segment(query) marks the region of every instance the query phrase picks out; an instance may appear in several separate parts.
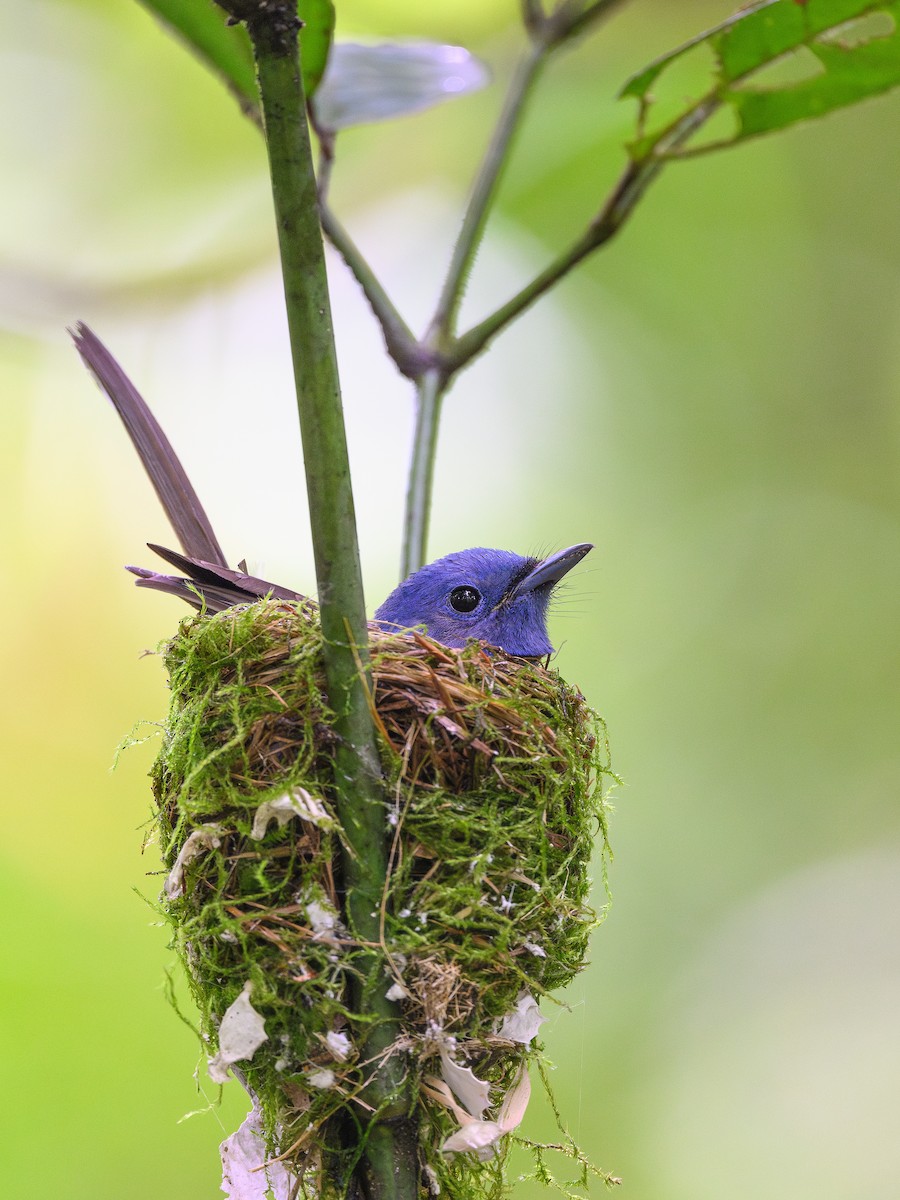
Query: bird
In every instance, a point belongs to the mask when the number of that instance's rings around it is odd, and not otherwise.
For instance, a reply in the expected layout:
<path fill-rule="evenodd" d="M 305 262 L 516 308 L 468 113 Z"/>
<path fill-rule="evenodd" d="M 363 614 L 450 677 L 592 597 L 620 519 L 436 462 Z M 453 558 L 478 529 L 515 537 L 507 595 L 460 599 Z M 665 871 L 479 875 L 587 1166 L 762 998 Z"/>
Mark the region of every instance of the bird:
<path fill-rule="evenodd" d="M 552 592 L 561 579 L 594 547 L 589 543 L 580 543 L 540 559 L 498 549 L 476 548 L 451 553 L 419 569 L 402 582 L 376 610 L 375 619 L 380 624 L 402 629 L 424 625 L 429 635 L 446 646 L 458 649 L 474 638 L 514 656 L 538 658 L 554 652 L 547 631 L 547 615 Z"/>
<path fill-rule="evenodd" d="M 403 631 L 421 628 L 434 640 L 451 648 L 463 648 L 472 638 L 515 657 L 542 658 L 554 652 L 547 631 L 548 610 L 553 591 L 566 574 L 593 548 L 593 543 L 579 543 L 540 559 L 503 550 L 477 547 L 448 554 L 415 571 L 399 584 L 376 610 L 374 620 L 381 629 Z M 237 570 L 230 568 L 207 515 L 169 441 L 148 406 L 112 354 L 88 326 L 80 322 L 70 332 L 82 360 L 119 414 L 184 551 L 182 553 L 151 542 L 148 547 L 181 574 L 171 575 L 135 565 L 125 568 L 137 577 L 137 585 L 175 595 L 201 611 L 215 613 L 268 596 L 292 602 L 306 602 L 304 594 L 249 574 L 242 562 Z"/>

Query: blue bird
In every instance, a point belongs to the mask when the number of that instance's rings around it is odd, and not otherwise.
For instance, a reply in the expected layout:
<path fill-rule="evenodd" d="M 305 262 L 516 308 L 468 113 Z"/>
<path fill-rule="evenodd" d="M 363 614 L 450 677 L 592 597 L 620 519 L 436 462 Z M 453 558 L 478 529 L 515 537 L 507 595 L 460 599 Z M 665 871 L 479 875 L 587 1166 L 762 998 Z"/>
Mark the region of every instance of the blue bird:
<path fill-rule="evenodd" d="M 450 647 L 461 647 L 474 638 L 516 656 L 541 657 L 553 651 L 546 629 L 548 606 L 554 587 L 593 547 L 582 542 L 540 560 L 497 549 L 475 548 L 450 554 L 414 572 L 389 595 L 375 613 L 375 620 L 384 628 L 403 629 L 423 627 L 432 638 Z M 139 393 L 101 341 L 81 323 L 72 334 L 84 362 L 118 411 L 184 550 L 183 554 L 152 543 L 148 547 L 183 574 L 174 576 L 131 565 L 127 569 L 138 577 L 138 585 L 173 594 L 198 608 L 217 613 L 236 604 L 246 604 L 267 595 L 291 601 L 305 601 L 303 594 L 229 567 L 206 514 L 170 443 Z"/>
<path fill-rule="evenodd" d="M 593 548 L 589 543 L 577 544 L 540 560 L 497 549 L 475 548 L 450 554 L 419 569 L 399 585 L 376 611 L 375 618 L 382 625 L 406 628 L 423 625 L 430 636 L 449 647 L 461 647 L 470 639 L 479 639 L 512 655 L 539 658 L 553 651 L 546 629 L 547 611 L 552 591 L 565 574 Z"/>

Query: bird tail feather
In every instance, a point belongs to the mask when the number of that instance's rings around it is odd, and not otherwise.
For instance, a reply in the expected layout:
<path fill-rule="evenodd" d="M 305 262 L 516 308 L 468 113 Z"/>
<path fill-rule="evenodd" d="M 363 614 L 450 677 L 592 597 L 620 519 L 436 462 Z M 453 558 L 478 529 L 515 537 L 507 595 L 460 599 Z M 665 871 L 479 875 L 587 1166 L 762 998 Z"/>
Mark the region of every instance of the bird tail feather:
<path fill-rule="evenodd" d="M 186 555 L 227 568 L 227 562 L 207 515 L 171 444 L 142 397 L 112 354 L 87 325 L 79 321 L 70 332 L 81 358 L 120 416 L 169 520 Z"/>

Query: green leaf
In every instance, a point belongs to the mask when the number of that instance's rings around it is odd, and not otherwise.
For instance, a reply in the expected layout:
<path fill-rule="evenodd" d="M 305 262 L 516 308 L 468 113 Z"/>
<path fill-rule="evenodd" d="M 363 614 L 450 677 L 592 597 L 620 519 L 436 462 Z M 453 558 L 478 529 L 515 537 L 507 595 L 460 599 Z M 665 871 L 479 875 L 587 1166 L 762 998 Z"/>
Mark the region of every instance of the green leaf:
<path fill-rule="evenodd" d="M 237 97 L 244 111 L 258 119 L 259 106 L 255 67 L 250 39 L 242 24 L 227 25 L 225 13 L 210 0 L 139 0 L 142 4 L 170 29 L 209 67 L 220 76 Z M 304 23 L 300 36 L 301 60 L 307 98 L 314 93 L 323 75 L 331 46 L 335 17 L 333 0 L 298 0 L 298 14 Z"/>
<path fill-rule="evenodd" d="M 332 44 L 335 21 L 335 10 L 332 0 L 298 0 L 298 14 L 304 25 L 300 35 L 301 63 L 305 93 L 308 100 L 316 92 L 325 70 Z"/>
<path fill-rule="evenodd" d="M 432 43 L 416 43 L 368 45 L 341 42 L 333 46 L 326 73 L 312 106 L 318 128 L 331 133 L 350 126 L 411 114 L 484 86 L 490 80 L 487 68 L 480 60 L 461 47 Z"/>
<path fill-rule="evenodd" d="M 900 0 L 763 0 L 648 65 L 628 81 L 620 94 L 638 99 L 640 106 L 638 135 L 629 148 L 634 159 L 677 157 L 722 147 L 842 108 L 900 85 Z M 649 89 L 661 82 L 672 64 L 703 46 L 714 55 L 713 86 L 648 133 L 646 126 L 656 100 Z M 769 86 L 757 73 L 799 51 L 808 52 L 816 72 L 810 77 Z M 725 139 L 692 147 L 689 141 L 714 111 L 726 105 L 736 117 L 734 132 Z"/>
<path fill-rule="evenodd" d="M 202 61 L 221 77 L 235 94 L 245 111 L 252 113 L 258 110 L 258 96 L 252 50 L 246 30 L 240 25 L 227 26 L 224 12 L 208 0 L 141 0 L 144 6 L 191 48 Z"/>
<path fill-rule="evenodd" d="M 890 37 L 863 44 L 850 50 L 838 45 L 814 45 L 810 47 L 824 69 L 822 75 L 789 88 L 776 91 L 731 90 L 725 97 L 739 116 L 739 137 L 744 138 L 782 128 L 800 120 L 812 118 L 878 94 L 900 84 L 900 35 L 896 33 Z"/>

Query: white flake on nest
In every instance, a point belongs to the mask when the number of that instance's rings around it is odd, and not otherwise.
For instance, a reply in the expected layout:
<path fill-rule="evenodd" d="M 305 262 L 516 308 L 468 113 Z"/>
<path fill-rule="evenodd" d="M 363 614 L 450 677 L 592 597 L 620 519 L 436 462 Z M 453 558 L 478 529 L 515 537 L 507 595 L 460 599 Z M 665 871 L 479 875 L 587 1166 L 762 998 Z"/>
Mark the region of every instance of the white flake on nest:
<path fill-rule="evenodd" d="M 316 1088 L 325 1090 L 333 1087 L 336 1082 L 336 1076 L 334 1072 L 326 1068 L 322 1068 L 313 1072 L 306 1077 L 309 1085 Z"/>
<path fill-rule="evenodd" d="M 436 1172 L 430 1165 L 426 1164 L 422 1170 L 426 1178 L 429 1191 L 432 1195 L 437 1196 L 440 1194 L 441 1190 L 440 1182 Z"/>
<path fill-rule="evenodd" d="M 291 1200 L 297 1181 L 281 1162 L 268 1162 L 269 1154 L 261 1131 L 260 1110 L 255 1105 L 238 1129 L 221 1143 L 222 1178 L 221 1189 L 232 1200 L 266 1200 L 270 1194 L 276 1200 Z"/>
<path fill-rule="evenodd" d="M 528 950 L 532 955 L 542 958 L 546 958 L 547 956 L 546 951 L 537 943 L 530 941 L 524 941 L 522 944 L 524 949 Z"/>
<path fill-rule="evenodd" d="M 338 918 L 337 912 L 332 906 L 315 901 L 311 901 L 305 906 L 308 919 L 316 938 L 333 933 L 336 929 Z"/>
<path fill-rule="evenodd" d="M 499 1027 L 496 1031 L 498 1036 L 528 1046 L 538 1033 L 540 1027 L 548 1018 L 541 1014 L 536 1001 L 528 991 L 522 991 L 518 996 L 515 1009 L 504 1017 Z"/>
<path fill-rule="evenodd" d="M 228 1078 L 228 1066 L 235 1062 L 250 1059 L 261 1044 L 267 1040 L 263 1018 L 253 1007 L 250 1001 L 251 982 L 247 981 L 239 995 L 223 1015 L 218 1032 L 219 1051 L 208 1063 L 209 1077 L 216 1083 L 225 1083 Z"/>
<path fill-rule="evenodd" d="M 350 1054 L 352 1049 L 352 1044 L 349 1037 L 346 1033 L 330 1031 L 325 1037 L 325 1041 L 330 1051 L 335 1059 L 340 1062 L 346 1061 Z"/>
<path fill-rule="evenodd" d="M 501 1105 L 496 1121 L 481 1121 L 455 1107 L 454 1112 L 462 1127 L 444 1141 L 441 1149 L 445 1153 L 459 1153 L 474 1151 L 480 1160 L 485 1161 L 495 1155 L 497 1142 L 520 1125 L 524 1117 L 530 1097 L 530 1081 L 527 1070 L 523 1063 L 515 1081 L 507 1093 Z"/>
<path fill-rule="evenodd" d="M 208 824 L 192 832 L 183 844 L 164 884 L 164 893 L 169 900 L 174 899 L 182 893 L 184 881 L 184 869 L 191 861 L 205 851 L 220 847 L 222 828 L 215 824 Z"/>
<path fill-rule="evenodd" d="M 446 1048 L 442 1047 L 440 1051 L 441 1067 L 441 1076 L 471 1117 L 475 1119 L 479 1119 L 489 1103 L 489 1083 L 477 1078 L 470 1068 L 460 1066 L 451 1059 Z"/>
<path fill-rule="evenodd" d="M 393 1001 L 398 1001 L 409 997 L 409 992 L 401 982 L 398 981 L 393 983 L 386 993 L 386 999 Z"/>
<path fill-rule="evenodd" d="M 327 828 L 333 824 L 322 801 L 311 796 L 305 789 L 298 787 L 270 801 L 265 802 L 259 806 L 255 813 L 250 835 L 253 840 L 261 840 L 265 835 L 271 822 L 276 820 L 280 829 L 296 817 L 322 828 Z"/>

